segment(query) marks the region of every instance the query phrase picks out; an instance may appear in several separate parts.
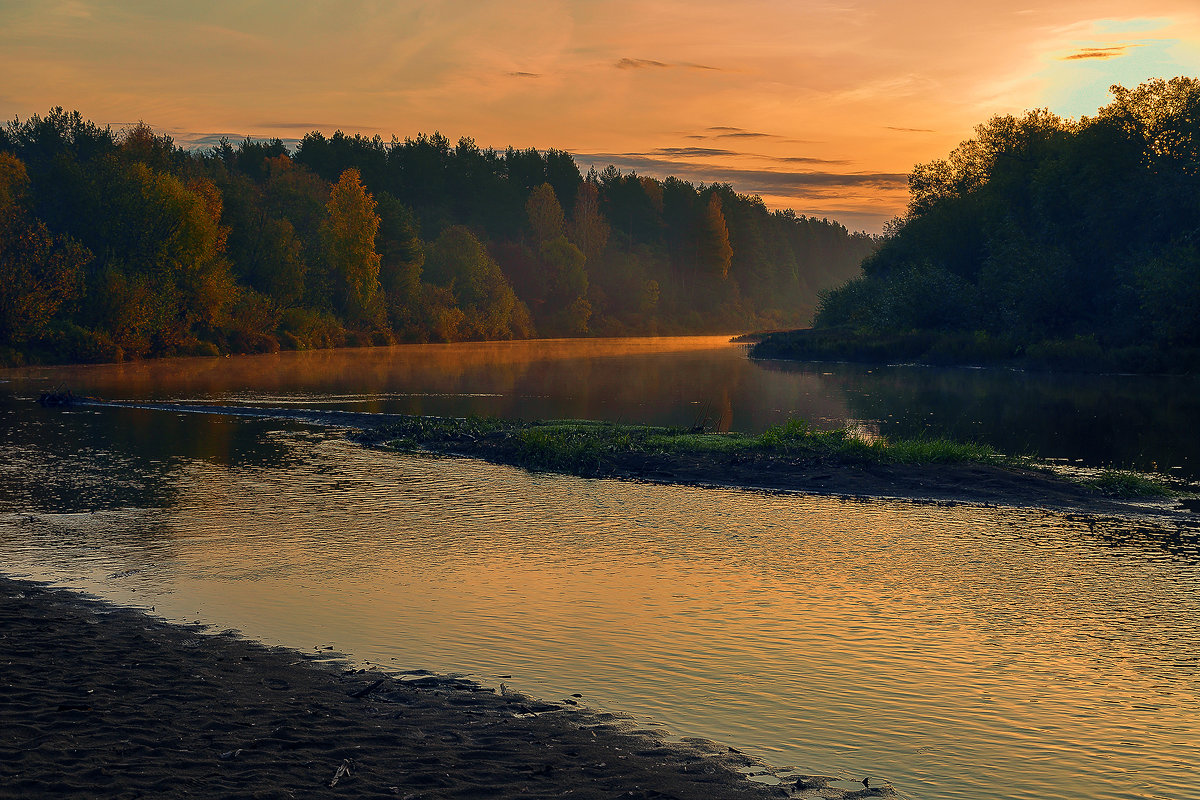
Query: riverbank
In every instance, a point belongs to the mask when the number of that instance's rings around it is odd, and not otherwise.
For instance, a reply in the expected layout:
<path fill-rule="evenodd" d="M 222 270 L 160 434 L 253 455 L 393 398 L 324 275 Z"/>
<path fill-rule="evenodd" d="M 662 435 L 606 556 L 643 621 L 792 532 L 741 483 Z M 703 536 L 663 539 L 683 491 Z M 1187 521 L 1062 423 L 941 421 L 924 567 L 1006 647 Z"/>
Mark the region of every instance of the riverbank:
<path fill-rule="evenodd" d="M 841 328 L 813 328 L 746 335 L 735 340 L 751 344 L 750 357 L 758 359 L 875 364 L 916 364 L 928 366 L 986 367 L 1029 371 L 1125 374 L 1200 374 L 1200 349 L 1179 347 L 1169 350 L 1143 345 L 1132 345 L 1118 348 L 1104 347 L 1093 336 L 1027 342 L 980 332 L 920 330 L 879 333 L 869 333 Z"/>
<path fill-rule="evenodd" d="M 140 612 L 0 576 L 0 664 L 0 797 L 41 798 L 98 797 L 227 797 L 550 798 L 719 798 L 893 796 L 892 790 L 796 789 L 796 782 L 815 783 L 797 774 L 784 775 L 784 785 L 768 786 L 747 780 L 746 774 L 767 774 L 763 765 L 729 747 L 702 739 L 670 743 L 615 716 L 581 710 L 574 698 L 545 703 L 513 692 L 488 690 L 464 679 L 426 674 L 393 675 L 355 670 L 306 654 L 167 623 Z"/>

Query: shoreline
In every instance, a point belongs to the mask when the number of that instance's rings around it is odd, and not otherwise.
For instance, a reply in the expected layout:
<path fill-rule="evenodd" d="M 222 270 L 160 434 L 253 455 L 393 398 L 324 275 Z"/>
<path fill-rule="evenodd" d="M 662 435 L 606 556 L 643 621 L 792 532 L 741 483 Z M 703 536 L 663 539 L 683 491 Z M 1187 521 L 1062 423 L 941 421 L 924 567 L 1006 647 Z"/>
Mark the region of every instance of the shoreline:
<path fill-rule="evenodd" d="M 1200 375 L 1199 351 L 1194 348 L 1175 353 L 1146 346 L 1101 347 L 1094 338 L 1069 340 L 1053 339 L 1025 342 L 971 332 L 930 330 L 860 335 L 842 328 L 808 328 L 747 334 L 739 339 L 750 344 L 750 359 L 826 363 L 848 363 L 877 366 L 908 365 L 938 368 L 994 369 L 1026 372 L 1193 377 Z"/>
<path fill-rule="evenodd" d="M 729 746 L 698 738 L 671 742 L 621 716 L 587 710 L 572 700 L 546 702 L 507 690 L 495 692 L 466 679 L 423 672 L 387 673 L 330 664 L 328 652 L 315 656 L 193 626 L 168 623 L 141 611 L 0 574 L 0 639 L 4 639 L 0 725 L 0 797 L 206 797 L 303 798 L 319 796 L 429 798 L 662 798 L 732 800 L 772 797 L 858 798 L 896 795 L 889 787 L 853 790 L 850 783 L 773 769 Z"/>
<path fill-rule="evenodd" d="M 543 470 L 583 477 L 604 477 L 661 484 L 803 494 L 851 500 L 895 500 L 915 503 L 1032 509 L 1091 517 L 1110 517 L 1200 529 L 1200 510 L 1195 501 L 1110 497 L 1049 471 L 979 462 L 910 464 L 900 463 L 849 464 L 799 456 L 792 458 L 722 458 L 709 453 L 648 456 L 637 454 L 611 459 L 590 470 L 554 469 Z M 404 414 L 263 407 L 83 400 L 76 406 L 101 408 L 112 407 L 283 420 L 362 431 L 354 440 L 364 446 L 441 456 L 470 457 L 523 469 L 503 448 L 480 438 L 468 437 L 408 451 L 389 447 L 385 427 L 419 418 Z"/>

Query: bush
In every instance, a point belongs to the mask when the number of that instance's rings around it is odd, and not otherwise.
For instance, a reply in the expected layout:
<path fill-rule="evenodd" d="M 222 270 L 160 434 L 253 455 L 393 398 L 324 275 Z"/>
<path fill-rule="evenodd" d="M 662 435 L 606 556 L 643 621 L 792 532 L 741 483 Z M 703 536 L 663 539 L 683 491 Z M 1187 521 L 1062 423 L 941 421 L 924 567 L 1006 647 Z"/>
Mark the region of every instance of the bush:
<path fill-rule="evenodd" d="M 1025 357 L 1034 366 L 1050 369 L 1081 370 L 1089 371 L 1103 369 L 1106 362 L 1102 348 L 1092 335 L 1078 335 L 1072 340 L 1048 340 L 1029 345 L 1025 351 Z"/>
<path fill-rule="evenodd" d="M 307 308 L 292 308 L 284 311 L 281 317 L 280 328 L 282 339 L 292 349 L 300 350 L 330 348 L 342 346 L 346 343 L 346 331 L 336 317 L 328 313 L 323 313 Z"/>
<path fill-rule="evenodd" d="M 53 354 L 53 359 L 65 362 L 92 363 L 120 362 L 125 359 L 125 351 L 106 333 L 98 332 L 67 322 L 52 330 L 46 341 Z"/>

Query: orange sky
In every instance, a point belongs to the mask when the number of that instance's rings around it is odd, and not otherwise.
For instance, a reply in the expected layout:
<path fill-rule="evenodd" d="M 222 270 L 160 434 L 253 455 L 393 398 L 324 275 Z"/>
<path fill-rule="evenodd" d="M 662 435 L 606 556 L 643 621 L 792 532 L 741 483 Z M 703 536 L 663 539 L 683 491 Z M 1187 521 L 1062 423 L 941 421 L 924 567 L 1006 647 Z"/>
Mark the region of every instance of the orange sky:
<path fill-rule="evenodd" d="M 1200 74 L 1200 5 L 1194 0 L 1060 0 L 1056 2 L 828 0 L 524 0 L 294 1 L 258 0 L 0 0 L 0 113 L 10 120 L 61 105 L 116 128 L 141 119 L 183 144 L 204 143 L 221 134 L 295 138 L 312 129 L 405 137 L 438 129 L 453 140 L 468 135 L 484 147 L 555 147 L 575 153 L 582 168 L 612 164 L 646 174 L 731 183 L 739 191 L 761 194 L 769 204 L 875 231 L 907 202 L 906 175 L 914 163 L 941 157 L 990 115 L 1044 106 L 1070 117 L 1096 111 L 1113 82 L 1132 86 L 1147 78 Z"/>

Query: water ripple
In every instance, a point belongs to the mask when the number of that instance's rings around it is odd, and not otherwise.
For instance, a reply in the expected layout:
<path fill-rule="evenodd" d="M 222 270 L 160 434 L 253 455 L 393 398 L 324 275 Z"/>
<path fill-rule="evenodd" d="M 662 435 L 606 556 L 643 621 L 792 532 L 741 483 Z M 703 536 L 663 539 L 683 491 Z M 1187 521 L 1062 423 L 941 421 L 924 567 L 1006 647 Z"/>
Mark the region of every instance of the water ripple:
<path fill-rule="evenodd" d="M 303 649 L 325 642 L 372 663 L 494 676 L 551 698 L 579 691 L 587 700 L 660 722 L 679 734 L 711 737 L 823 774 L 885 776 L 913 798 L 1197 797 L 1178 776 L 1200 771 L 1200 566 L 1171 555 L 1153 535 L 1036 512 L 854 501 L 564 478 L 457 459 L 402 456 L 361 449 L 335 437 L 247 427 L 287 462 L 240 456 L 176 459 L 146 470 L 164 489 L 153 502 L 82 508 L 41 507 L 13 494 L 0 515 L 0 551 L 7 569 L 77 585 L 181 619 L 197 619 Z M 73 455 L 98 477 L 116 464 L 98 450 Z M 15 449 L 11 457 L 28 464 L 40 455 Z"/>

